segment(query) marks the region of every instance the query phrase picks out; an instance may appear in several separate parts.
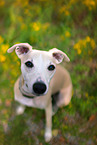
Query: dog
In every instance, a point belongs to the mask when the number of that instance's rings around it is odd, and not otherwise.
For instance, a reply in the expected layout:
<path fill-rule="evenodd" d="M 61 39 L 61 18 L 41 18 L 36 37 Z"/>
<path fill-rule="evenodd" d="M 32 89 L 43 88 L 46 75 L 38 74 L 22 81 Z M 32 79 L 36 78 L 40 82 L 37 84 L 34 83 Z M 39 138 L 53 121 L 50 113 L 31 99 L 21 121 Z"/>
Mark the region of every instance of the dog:
<path fill-rule="evenodd" d="M 67 70 L 60 65 L 59 65 L 63 60 L 63 59 L 68 62 L 70 61 L 70 60 L 66 54 L 60 50 L 59 51 L 56 47 L 48 51 L 42 51 L 33 49 L 33 48 L 30 44 L 26 43 L 20 43 L 14 45 L 10 48 L 9 48 L 7 52 L 10 53 L 14 50 L 19 58 L 21 59 L 21 75 L 16 82 L 14 86 L 14 88 L 15 100 L 19 102 L 21 105 L 17 110 L 17 114 L 20 114 L 24 112 L 25 108 L 25 106 L 35 107 L 36 108 L 45 109 L 46 120 L 46 124 L 44 138 L 45 136 L 45 141 L 48 142 L 51 140 L 52 136 L 52 115 L 54 115 L 58 108 L 64 106 L 68 105 L 71 99 L 72 95 L 72 82 L 69 74 Z"/>

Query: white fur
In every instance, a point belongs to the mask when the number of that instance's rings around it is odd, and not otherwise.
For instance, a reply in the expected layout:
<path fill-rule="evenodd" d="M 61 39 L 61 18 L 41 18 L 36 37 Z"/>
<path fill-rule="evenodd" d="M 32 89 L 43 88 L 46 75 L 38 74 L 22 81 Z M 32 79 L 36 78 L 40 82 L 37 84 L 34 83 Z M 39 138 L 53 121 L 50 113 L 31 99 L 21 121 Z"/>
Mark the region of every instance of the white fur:
<path fill-rule="evenodd" d="M 51 128 L 46 128 L 45 133 L 45 141 L 48 142 L 50 141 L 52 137 L 52 133 Z"/>
<path fill-rule="evenodd" d="M 23 114 L 25 109 L 25 106 L 23 105 L 21 105 L 17 107 L 16 110 L 16 114 L 19 115 Z"/>

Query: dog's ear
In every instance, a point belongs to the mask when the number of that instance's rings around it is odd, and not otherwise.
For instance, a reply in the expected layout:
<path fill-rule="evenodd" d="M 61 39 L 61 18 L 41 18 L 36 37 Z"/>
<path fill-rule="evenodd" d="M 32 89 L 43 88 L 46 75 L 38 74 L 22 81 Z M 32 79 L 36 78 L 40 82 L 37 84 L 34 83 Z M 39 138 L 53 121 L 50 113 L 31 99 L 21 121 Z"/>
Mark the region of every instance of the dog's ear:
<path fill-rule="evenodd" d="M 26 54 L 30 51 L 32 51 L 32 46 L 30 44 L 26 43 L 18 43 L 20 44 L 16 44 L 12 46 L 12 47 L 7 50 L 8 53 L 14 52 L 13 51 L 15 48 L 15 51 L 18 57 L 20 58 L 25 54 Z"/>
<path fill-rule="evenodd" d="M 55 60 L 56 63 L 58 64 L 62 62 L 63 60 L 63 59 L 67 62 L 71 61 L 70 60 L 68 56 L 63 52 L 62 51 L 57 49 L 58 48 L 54 48 L 49 51 L 52 55 Z"/>

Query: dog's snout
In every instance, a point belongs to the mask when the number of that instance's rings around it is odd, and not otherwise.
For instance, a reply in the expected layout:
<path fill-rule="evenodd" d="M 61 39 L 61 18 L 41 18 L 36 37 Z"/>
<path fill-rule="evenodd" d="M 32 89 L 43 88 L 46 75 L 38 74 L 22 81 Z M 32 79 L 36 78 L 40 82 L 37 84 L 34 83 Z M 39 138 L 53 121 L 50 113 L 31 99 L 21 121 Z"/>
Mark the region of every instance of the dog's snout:
<path fill-rule="evenodd" d="M 45 93 L 46 89 L 46 85 L 42 82 L 38 82 L 34 83 L 33 87 L 33 91 L 37 94 L 39 95 Z"/>

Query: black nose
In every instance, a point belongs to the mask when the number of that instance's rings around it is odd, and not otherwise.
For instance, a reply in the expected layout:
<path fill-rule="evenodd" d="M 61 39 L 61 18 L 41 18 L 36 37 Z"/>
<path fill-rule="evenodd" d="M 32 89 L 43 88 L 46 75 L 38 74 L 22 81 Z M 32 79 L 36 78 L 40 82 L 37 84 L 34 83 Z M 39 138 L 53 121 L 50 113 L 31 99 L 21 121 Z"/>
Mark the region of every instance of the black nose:
<path fill-rule="evenodd" d="M 42 82 L 36 82 L 35 84 L 34 82 L 33 89 L 36 94 L 43 94 L 46 90 L 46 85 Z"/>

